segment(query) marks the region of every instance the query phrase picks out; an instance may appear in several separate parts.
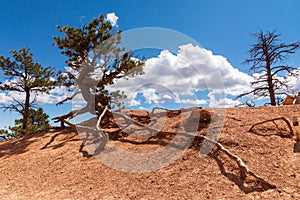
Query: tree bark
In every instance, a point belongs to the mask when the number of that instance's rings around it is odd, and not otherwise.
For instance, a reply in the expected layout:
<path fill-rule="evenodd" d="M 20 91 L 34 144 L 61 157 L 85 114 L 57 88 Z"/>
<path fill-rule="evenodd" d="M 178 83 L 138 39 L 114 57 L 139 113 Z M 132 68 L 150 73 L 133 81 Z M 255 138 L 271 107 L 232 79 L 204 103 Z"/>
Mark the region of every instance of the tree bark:
<path fill-rule="evenodd" d="M 27 129 L 28 125 L 29 112 L 30 96 L 30 89 L 25 89 L 25 102 L 24 107 L 23 118 L 22 129 L 25 131 Z M 23 133 L 24 135 L 27 133 Z"/>
<path fill-rule="evenodd" d="M 266 67 L 267 77 L 268 89 L 270 97 L 270 102 L 271 106 L 276 106 L 276 101 L 274 89 L 273 80 L 271 69 L 271 63 L 269 53 L 266 45 L 265 49 L 266 48 L 265 52 L 266 56 Z"/>

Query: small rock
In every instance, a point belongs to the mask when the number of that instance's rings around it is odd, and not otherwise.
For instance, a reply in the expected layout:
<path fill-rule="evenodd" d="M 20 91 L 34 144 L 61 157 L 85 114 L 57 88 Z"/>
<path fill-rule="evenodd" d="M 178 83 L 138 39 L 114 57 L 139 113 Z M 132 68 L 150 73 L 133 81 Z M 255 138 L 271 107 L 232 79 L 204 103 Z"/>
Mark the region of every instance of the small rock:
<path fill-rule="evenodd" d="M 291 177 L 296 178 L 296 174 L 295 173 L 291 173 L 290 176 L 293 176 Z"/>
<path fill-rule="evenodd" d="M 278 193 L 279 193 L 283 192 L 279 189 L 277 189 Z"/>

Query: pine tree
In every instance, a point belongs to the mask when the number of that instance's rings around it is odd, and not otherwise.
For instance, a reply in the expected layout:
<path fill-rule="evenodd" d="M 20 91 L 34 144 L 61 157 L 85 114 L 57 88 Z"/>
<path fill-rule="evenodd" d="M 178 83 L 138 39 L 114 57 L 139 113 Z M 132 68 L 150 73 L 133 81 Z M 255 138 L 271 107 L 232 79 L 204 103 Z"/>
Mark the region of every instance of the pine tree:
<path fill-rule="evenodd" d="M 5 92 L 12 91 L 16 92 L 26 95 L 22 100 L 13 98 L 14 102 L 10 104 L 5 104 L 0 108 L 7 110 L 14 111 L 22 115 L 22 127 L 19 134 L 25 135 L 28 127 L 30 114 L 30 108 L 32 107 L 35 100 L 35 95 L 42 93 L 48 93 L 54 86 L 57 82 L 52 78 L 55 76 L 54 67 L 47 67 L 43 68 L 39 63 L 33 60 L 33 55 L 28 47 L 18 50 L 14 50 L 10 51 L 12 58 L 8 57 L 0 56 L 0 68 L 7 79 L 4 83 L 0 83 L 0 90 L 7 91 Z"/>
<path fill-rule="evenodd" d="M 23 126 L 23 119 L 17 119 L 15 120 L 15 124 L 13 127 L 9 127 L 10 130 L 16 135 L 20 135 L 24 132 L 27 134 L 35 133 L 41 131 L 47 131 L 49 128 L 50 127 L 48 118 L 50 117 L 45 113 L 44 112 L 42 108 L 38 108 L 37 110 L 31 108 L 29 111 L 29 117 L 27 123 L 27 127 L 24 131 Z"/>
<path fill-rule="evenodd" d="M 73 95 L 58 103 L 61 104 L 68 100 L 72 100 L 76 95 L 81 94 L 87 105 L 79 111 L 77 110 L 65 115 L 66 118 L 73 117 L 75 113 L 78 114 L 89 112 L 94 114 L 95 108 L 95 94 L 98 93 L 107 94 L 106 86 L 114 84 L 115 80 L 122 78 L 131 77 L 143 73 L 142 66 L 144 64 L 136 59 L 132 59 L 133 54 L 123 48 L 119 47 L 121 40 L 121 31 L 114 30 L 110 22 L 101 15 L 97 18 L 94 18 L 90 23 L 80 28 L 77 28 L 69 26 L 57 26 L 58 30 L 63 33 L 63 37 L 54 36 L 55 46 L 62 50 L 62 54 L 67 57 L 66 63 L 73 73 L 69 72 L 60 72 L 59 81 L 61 84 L 68 87 L 76 85 L 78 88 Z M 124 97 L 126 95 L 120 91 L 114 91 L 110 94 L 115 97 L 114 101 L 116 102 L 118 98 Z"/>

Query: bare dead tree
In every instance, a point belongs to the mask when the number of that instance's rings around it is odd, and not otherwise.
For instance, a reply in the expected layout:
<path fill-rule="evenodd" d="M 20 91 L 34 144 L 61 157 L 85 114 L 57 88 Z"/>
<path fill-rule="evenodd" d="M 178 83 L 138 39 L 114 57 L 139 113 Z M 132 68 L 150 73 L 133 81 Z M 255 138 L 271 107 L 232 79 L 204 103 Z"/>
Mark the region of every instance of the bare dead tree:
<path fill-rule="evenodd" d="M 299 72 L 296 68 L 282 63 L 290 54 L 294 54 L 299 47 L 299 42 L 287 44 L 280 42 L 279 38 L 282 34 L 277 34 L 276 31 L 263 33 L 265 32 L 261 31 L 253 35 L 257 38 L 257 41 L 248 52 L 249 52 L 250 56 L 244 63 L 251 64 L 250 70 L 258 74 L 254 75 L 255 81 L 251 82 L 251 85 L 254 89 L 248 92 L 238 95 L 237 98 L 240 98 L 247 95 L 252 94 L 256 98 L 263 98 L 270 97 L 270 105 L 274 106 L 277 104 L 276 99 L 276 95 L 285 94 L 282 90 L 290 88 L 286 79 L 281 75 L 292 76 L 298 76 Z"/>

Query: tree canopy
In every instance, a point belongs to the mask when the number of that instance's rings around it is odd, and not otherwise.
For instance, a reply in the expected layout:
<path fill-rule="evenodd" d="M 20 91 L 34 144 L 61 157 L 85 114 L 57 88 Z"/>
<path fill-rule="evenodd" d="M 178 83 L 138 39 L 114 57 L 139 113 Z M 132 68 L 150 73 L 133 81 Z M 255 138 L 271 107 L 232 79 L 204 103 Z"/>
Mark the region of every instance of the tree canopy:
<path fill-rule="evenodd" d="M 35 133 L 41 131 L 46 131 L 48 130 L 50 126 L 48 118 L 50 117 L 45 113 L 44 112 L 42 108 L 35 109 L 31 108 L 29 111 L 28 124 L 26 130 L 24 130 L 22 126 L 23 118 L 15 120 L 15 125 L 8 128 L 13 132 L 15 136 L 21 135 L 24 131 L 27 134 Z"/>
<path fill-rule="evenodd" d="M 109 93 L 105 87 L 112 84 L 118 79 L 132 76 L 143 73 L 142 68 L 143 64 L 140 60 L 132 59 L 133 53 L 119 46 L 121 41 L 121 31 L 115 30 L 109 21 L 108 22 L 102 14 L 99 17 L 95 18 L 88 24 L 80 28 L 77 28 L 69 26 L 57 26 L 58 30 L 64 34 L 63 37 L 54 36 L 54 40 L 57 47 L 63 51 L 61 53 L 67 56 L 66 62 L 71 70 L 64 72 L 60 72 L 59 81 L 62 85 L 69 87 L 76 85 L 77 89 L 71 97 L 67 98 L 59 103 L 60 104 L 73 98 L 80 93 L 87 104 L 78 114 L 81 112 L 89 112 L 94 113 L 95 109 L 95 94 L 98 92 L 105 94 Z M 116 98 L 124 96 L 124 94 L 120 91 L 113 91 L 109 94 Z M 73 116 L 74 112 L 72 112 L 69 116 Z"/>
<path fill-rule="evenodd" d="M 0 83 L 0 90 L 7 91 L 5 92 L 11 91 L 20 93 L 24 95 L 24 99 L 17 99 L 13 97 L 13 102 L 4 105 L 0 108 L 7 110 L 14 111 L 22 115 L 22 127 L 20 130 L 20 134 L 26 134 L 26 131 L 29 125 L 30 110 L 34 105 L 36 95 L 40 93 L 48 93 L 53 88 L 56 83 L 55 79 L 52 77 L 55 77 L 55 67 L 44 67 L 36 61 L 33 60 L 33 55 L 28 47 L 26 47 L 19 50 L 14 50 L 10 51 L 12 58 L 8 57 L 0 56 L 0 68 L 7 79 L 4 83 Z"/>

